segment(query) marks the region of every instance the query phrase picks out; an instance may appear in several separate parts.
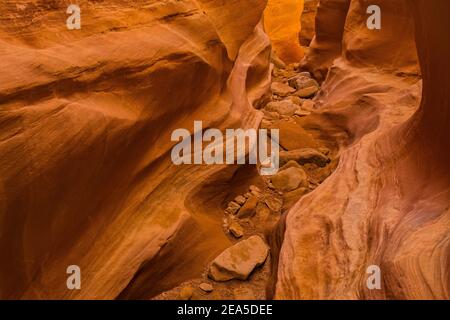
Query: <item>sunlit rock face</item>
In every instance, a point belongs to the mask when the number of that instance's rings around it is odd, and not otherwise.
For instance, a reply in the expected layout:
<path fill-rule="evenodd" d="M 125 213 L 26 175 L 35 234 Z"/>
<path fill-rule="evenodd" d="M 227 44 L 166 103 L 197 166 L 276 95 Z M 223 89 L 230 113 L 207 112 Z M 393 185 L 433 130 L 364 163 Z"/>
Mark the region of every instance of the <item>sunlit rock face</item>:
<path fill-rule="evenodd" d="M 274 53 L 286 63 L 290 63 L 299 62 L 303 56 L 303 51 L 299 42 L 299 35 L 301 28 L 301 16 L 303 9 L 303 0 L 268 0 L 268 2 L 264 17 L 265 29 L 272 41 Z"/>
<path fill-rule="evenodd" d="M 304 7 L 303 12 L 301 18 L 301 23 L 300 44 L 308 48 L 315 34 L 315 21 L 319 0 L 304 0 Z"/>
<path fill-rule="evenodd" d="M 266 3 L 262 0 L 198 1 L 189 0 L 149 1 L 76 1 L 81 9 L 82 29 L 69 31 L 66 27 L 68 1 L 1 1 L 0 46 L 0 228 L 0 298 L 86 298 L 115 299 L 126 289 L 127 297 L 148 298 L 202 273 L 205 264 L 231 244 L 221 231 L 220 217 L 216 225 L 201 217 L 215 214 L 215 208 L 193 192 L 197 185 L 224 168 L 218 167 L 175 167 L 170 160 L 171 132 L 179 127 L 192 130 L 193 120 L 203 120 L 205 125 L 220 128 L 237 126 L 245 128 L 256 127 L 261 116 L 251 105 L 269 89 L 269 67 L 270 43 L 260 23 Z M 69 291 L 66 286 L 68 265 L 78 265 L 82 271 L 82 290 Z M 153 281 L 140 283 L 144 276 L 149 276 Z"/>
<path fill-rule="evenodd" d="M 303 199 L 287 214 L 285 240 L 281 250 L 275 296 L 280 299 L 449 299 L 450 287 L 450 195 L 449 138 L 450 108 L 448 94 L 444 88 L 449 87 L 450 43 L 441 30 L 449 30 L 450 22 L 446 16 L 450 9 L 450 4 L 447 0 L 429 1 L 372 1 L 380 6 L 383 14 L 382 29 L 370 31 L 364 28 L 366 22 L 365 1 L 352 0 L 348 12 L 342 11 L 340 16 L 333 15 L 327 20 L 319 6 L 318 25 L 327 21 L 345 21 L 344 48 L 332 65 L 321 92 L 315 100 L 322 114 L 304 125 L 317 127 L 335 138 L 340 146 L 340 163 L 334 174 L 314 192 Z M 381 271 L 381 287 L 373 289 L 366 282 L 374 265 Z M 312 51 L 308 62 L 323 60 Z M 420 67 L 424 82 L 417 73 Z M 315 45 L 321 44 L 317 35 Z"/>
<path fill-rule="evenodd" d="M 317 80 L 321 81 L 325 80 L 328 70 L 335 58 L 340 57 L 342 50 L 342 44 L 344 27 L 348 10 L 350 4 L 350 0 L 327 0 L 325 1 L 319 1 L 316 16 L 315 35 L 310 45 L 309 51 L 302 61 L 302 67 L 312 73 Z"/>

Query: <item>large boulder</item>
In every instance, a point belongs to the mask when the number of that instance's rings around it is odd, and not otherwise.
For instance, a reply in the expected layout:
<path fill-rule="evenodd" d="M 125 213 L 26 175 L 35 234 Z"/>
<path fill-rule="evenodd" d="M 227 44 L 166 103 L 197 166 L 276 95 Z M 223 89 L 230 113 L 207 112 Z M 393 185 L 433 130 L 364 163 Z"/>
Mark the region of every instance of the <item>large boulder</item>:
<path fill-rule="evenodd" d="M 212 263 L 208 272 L 208 276 L 213 280 L 222 282 L 231 280 L 233 279 L 246 280 L 255 268 L 261 265 L 265 262 L 269 252 L 269 248 L 260 236 L 253 236 L 238 243 L 222 252 Z"/>
<path fill-rule="evenodd" d="M 280 131 L 279 143 L 284 149 L 289 150 L 295 150 L 305 148 L 316 148 L 319 146 L 312 136 L 311 134 L 310 134 L 297 123 L 292 121 L 281 120 L 272 124 L 272 128 L 278 128 Z M 295 112 L 299 111 L 297 109 Z"/>
<path fill-rule="evenodd" d="M 308 178 L 306 172 L 301 168 L 295 167 L 291 167 L 280 172 L 271 178 L 272 183 L 277 190 L 285 192 L 289 192 L 297 189 L 300 187 L 308 187 Z"/>

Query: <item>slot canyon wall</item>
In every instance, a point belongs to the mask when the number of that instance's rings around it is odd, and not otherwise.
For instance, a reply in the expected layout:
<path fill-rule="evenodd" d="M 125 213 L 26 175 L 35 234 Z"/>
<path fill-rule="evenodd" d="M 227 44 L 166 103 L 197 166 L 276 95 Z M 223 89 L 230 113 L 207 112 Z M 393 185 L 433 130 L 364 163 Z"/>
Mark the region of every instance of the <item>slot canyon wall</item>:
<path fill-rule="evenodd" d="M 304 6 L 304 0 L 268 0 L 267 7 L 264 16 L 264 22 L 265 30 L 270 37 L 275 55 L 286 63 L 294 63 L 300 61 L 303 56 L 303 50 L 299 42 L 299 36 L 301 29 L 301 18 Z"/>
<path fill-rule="evenodd" d="M 315 21 L 315 35 L 305 58 L 299 41 L 300 19 L 304 1 L 280 0 L 140 0 L 132 2 L 79 0 L 82 11 L 82 30 L 68 31 L 65 24 L 69 0 L 42 1 L 8 0 L 0 2 L 0 165 L 0 299 L 151 299 L 203 274 L 207 265 L 232 243 L 222 230 L 223 212 L 232 188 L 242 193 L 252 177 L 237 177 L 236 170 L 251 171 L 245 166 L 175 166 L 170 159 L 172 131 L 181 127 L 193 131 L 193 120 L 203 120 L 203 128 L 258 128 L 264 114 L 254 108 L 269 92 L 272 67 L 270 61 L 271 49 L 287 63 L 300 63 L 301 70 L 309 70 L 322 85 L 313 103 L 316 111 L 300 123 L 305 130 L 315 131 L 336 145 L 340 159 L 335 172 L 284 215 L 285 221 L 274 236 L 281 246 L 272 288 L 267 296 L 282 299 L 450 299 L 450 191 L 449 104 L 450 44 L 444 33 L 450 28 L 448 0 L 372 0 L 382 8 L 382 30 L 366 30 L 366 0 L 319 0 Z M 82 291 L 68 291 L 66 267 L 75 264 L 82 268 Z M 367 267 L 378 264 L 382 272 L 382 290 L 367 290 Z"/>
<path fill-rule="evenodd" d="M 310 52 L 303 62 L 304 66 L 326 81 L 315 101 L 321 113 L 308 125 L 323 128 L 340 144 L 340 163 L 334 174 L 311 194 L 303 198 L 288 214 L 283 246 L 281 251 L 275 297 L 279 299 L 450 299 L 450 213 L 449 120 L 450 108 L 448 96 L 450 43 L 444 33 L 450 26 L 447 15 L 450 10 L 450 3 L 444 0 L 430 1 L 406 1 L 376 0 L 369 2 L 382 7 L 382 29 L 370 31 L 365 26 L 367 1 L 354 0 L 350 2 L 321 0 L 316 21 L 317 33 Z M 369 290 L 366 284 L 367 268 L 373 265 L 380 266 L 382 278 L 382 290 Z M 335 28 L 344 22 L 346 27 Z M 419 65 L 423 78 L 423 85 L 419 70 Z"/>
<path fill-rule="evenodd" d="M 204 127 L 228 128 L 235 127 L 257 127 L 261 115 L 251 106 L 270 88 L 269 70 L 270 42 L 262 28 L 262 16 L 266 3 L 261 0 L 133 1 L 112 0 L 105 2 L 82 0 L 77 2 L 82 9 L 82 30 L 68 31 L 65 24 L 68 0 L 48 1 L 9 0 L 0 2 L 0 235 L 0 298 L 5 299 L 115 299 L 126 289 L 126 296 L 137 298 L 151 297 L 201 273 L 205 264 L 231 244 L 221 231 L 220 220 L 213 224 L 211 217 L 221 210 L 216 203 L 207 207 L 206 200 L 192 193 L 199 186 L 226 167 L 175 167 L 170 160 L 171 134 L 175 128 L 192 128 L 194 120 L 203 120 Z M 68 291 L 66 285 L 66 267 L 75 264 L 83 270 L 83 290 Z M 151 276 L 155 281 L 136 287 L 142 276 Z M 194 210 L 188 205 L 193 203 L 200 203 Z M 233 169 L 224 172 L 232 176 Z M 219 197 L 224 190 L 216 190 Z"/>

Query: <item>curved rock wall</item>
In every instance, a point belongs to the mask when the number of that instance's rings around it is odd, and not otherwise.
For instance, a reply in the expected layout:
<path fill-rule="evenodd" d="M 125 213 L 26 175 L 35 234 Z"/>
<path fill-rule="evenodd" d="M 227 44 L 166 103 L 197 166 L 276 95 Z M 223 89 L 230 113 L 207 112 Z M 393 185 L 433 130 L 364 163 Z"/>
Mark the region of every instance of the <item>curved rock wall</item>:
<path fill-rule="evenodd" d="M 276 297 L 282 299 L 449 299 L 450 277 L 449 253 L 450 249 L 450 171 L 448 166 L 449 106 L 447 94 L 443 88 L 448 87 L 450 66 L 447 57 L 449 53 L 450 43 L 442 34 L 450 26 L 446 15 L 450 8 L 448 1 L 377 1 L 385 18 L 385 31 L 363 31 L 363 1 L 352 0 L 344 34 L 345 44 L 344 57 L 335 61 L 316 101 L 322 113 L 311 125 L 320 126 L 334 136 L 341 149 L 341 160 L 336 172 L 323 184 L 311 194 L 302 199 L 288 214 L 284 241 L 280 256 Z M 380 267 L 381 289 L 370 289 L 367 284 L 372 266 Z M 423 92 L 421 78 L 409 71 L 418 69 L 412 49 L 416 45 L 418 49 L 421 71 L 423 75 Z M 415 41 L 410 35 L 413 23 L 415 27 Z"/>
<path fill-rule="evenodd" d="M 310 49 L 308 53 L 301 62 L 302 68 L 311 72 L 317 80 L 321 81 L 325 80 L 328 70 L 334 59 L 340 56 L 342 51 L 342 46 L 343 32 L 347 14 L 350 3 L 350 0 L 320 0 L 317 9 L 316 18 L 315 35 L 310 45 Z"/>
<path fill-rule="evenodd" d="M 1 2 L 0 45 L 0 230 L 0 289 L 1 298 L 91 298 L 112 299 L 117 297 L 144 266 L 155 273 L 147 295 L 156 294 L 202 272 L 205 262 L 229 245 L 228 240 L 213 228 L 220 228 L 199 217 L 203 212 L 192 212 L 184 202 L 194 188 L 223 167 L 174 167 L 170 161 L 171 133 L 176 128 L 192 128 L 194 120 L 204 120 L 204 127 L 256 127 L 262 116 L 252 108 L 252 103 L 265 93 L 269 85 L 269 67 L 270 43 L 259 22 L 266 4 L 263 0 L 229 0 L 135 1 L 131 4 L 120 0 L 104 2 L 81 0 L 82 30 L 67 31 L 65 23 L 68 1 L 7 1 Z M 68 265 L 79 265 L 82 271 L 82 290 L 68 291 L 66 285 Z M 179 258 L 178 263 L 165 257 L 165 251 Z M 142 293 L 134 291 L 134 296 L 143 297 Z M 181 242 L 189 245 L 177 246 Z"/>
<path fill-rule="evenodd" d="M 282 60 L 286 63 L 295 63 L 300 61 L 303 56 L 303 51 L 299 42 L 299 34 L 301 30 L 301 17 L 303 9 L 303 0 L 268 0 L 267 9 L 266 7 L 264 18 L 265 29 L 269 36 L 272 42 L 274 53 Z"/>

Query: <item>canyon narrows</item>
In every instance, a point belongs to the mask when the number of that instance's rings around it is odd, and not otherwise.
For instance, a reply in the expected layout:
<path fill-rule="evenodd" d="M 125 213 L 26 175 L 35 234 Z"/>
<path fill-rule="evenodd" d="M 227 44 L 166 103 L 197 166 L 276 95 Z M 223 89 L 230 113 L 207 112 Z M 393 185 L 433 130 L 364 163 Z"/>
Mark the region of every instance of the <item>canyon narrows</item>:
<path fill-rule="evenodd" d="M 450 1 L 364 0 L 197 0 L 77 1 L 82 16 L 81 28 L 69 31 L 66 22 L 70 1 L 7 0 L 0 3 L 0 273 L 0 299 L 240 300 L 297 299 L 450 299 L 450 107 L 449 102 L 450 42 L 444 34 L 449 28 Z M 269 134 L 258 140 L 279 144 L 278 171 L 270 175 L 262 174 L 269 164 L 262 161 L 252 165 L 250 150 L 241 163 L 199 164 L 174 163 L 174 132 L 182 129 L 194 138 L 200 136 L 203 141 L 189 143 L 189 159 L 198 159 L 195 147 L 200 147 L 230 129 Z M 368 28 L 368 5 L 381 7 L 381 30 Z M 67 266 L 77 266 L 81 273 L 81 289 L 69 290 Z M 381 287 L 374 290 L 367 286 L 368 268 L 375 266 L 381 271 Z"/>

